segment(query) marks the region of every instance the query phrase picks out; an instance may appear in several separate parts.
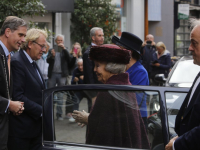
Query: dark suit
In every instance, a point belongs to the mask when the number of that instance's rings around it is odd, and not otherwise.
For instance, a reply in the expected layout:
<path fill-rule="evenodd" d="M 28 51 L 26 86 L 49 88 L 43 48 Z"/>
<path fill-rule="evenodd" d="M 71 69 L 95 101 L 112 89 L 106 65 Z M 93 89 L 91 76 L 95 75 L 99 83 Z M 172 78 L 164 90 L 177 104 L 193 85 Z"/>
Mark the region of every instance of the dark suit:
<path fill-rule="evenodd" d="M 10 87 L 8 87 L 9 83 L 7 83 L 7 81 L 9 82 L 9 77 L 8 70 L 7 59 L 4 52 L 0 44 L 0 149 L 6 149 L 7 145 L 8 133 L 8 111 L 6 111 L 8 104 L 9 101 L 8 100 L 10 96 L 8 96 L 12 94 L 12 77 L 11 80 Z M 5 75 L 5 74 L 7 75 L 7 80 Z M 9 89 L 10 90 L 7 90 L 7 86 Z M 6 73 L 5 71 L 6 68 Z"/>
<path fill-rule="evenodd" d="M 23 50 L 18 51 L 20 52 L 15 53 L 15 54 L 12 58 L 12 68 L 13 76 L 15 77 L 13 81 L 13 98 L 14 100 L 18 100 L 24 102 L 24 107 L 25 109 L 23 113 L 19 116 L 9 115 L 10 120 L 9 129 L 9 137 L 8 148 L 11 149 L 17 150 L 16 145 L 11 143 L 13 143 L 13 138 L 28 139 L 40 138 L 41 140 L 42 130 L 42 120 L 41 116 L 42 112 L 42 92 L 45 88 L 44 80 L 43 80 L 41 72 L 40 72 L 38 66 L 37 68 L 40 74 L 41 78 L 40 80 L 39 76 L 34 68 L 24 53 Z M 25 150 L 27 148 L 21 148 Z"/>
<path fill-rule="evenodd" d="M 84 78 L 84 84 L 100 84 L 100 83 L 97 79 L 96 73 L 94 71 L 94 62 L 89 59 L 89 54 L 91 46 L 90 44 L 89 48 L 88 46 L 84 54 L 83 55 L 83 62 Z"/>
<path fill-rule="evenodd" d="M 200 85 L 199 83 L 194 93 L 188 106 L 187 106 L 190 95 L 193 87 L 197 79 L 197 76 L 192 86 L 183 103 L 176 118 L 175 126 L 175 130 L 179 137 L 180 138 L 176 139 L 174 144 L 175 150 L 195 150 L 200 149 L 200 141 L 199 143 L 200 135 Z"/>

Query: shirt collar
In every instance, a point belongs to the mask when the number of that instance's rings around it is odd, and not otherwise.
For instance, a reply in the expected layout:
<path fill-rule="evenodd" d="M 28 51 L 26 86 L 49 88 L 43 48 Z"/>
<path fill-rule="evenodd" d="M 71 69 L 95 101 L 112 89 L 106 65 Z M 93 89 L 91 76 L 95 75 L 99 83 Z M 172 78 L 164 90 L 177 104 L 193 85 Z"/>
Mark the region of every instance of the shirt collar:
<path fill-rule="evenodd" d="M 23 51 L 30 63 L 34 62 L 33 61 L 31 57 L 29 56 L 25 50 L 23 50 Z"/>
<path fill-rule="evenodd" d="M 6 56 L 7 57 L 10 53 L 7 48 L 0 39 L 0 44 L 2 47 Z"/>
<path fill-rule="evenodd" d="M 92 46 L 96 46 L 96 44 L 92 43 L 91 44 Z"/>

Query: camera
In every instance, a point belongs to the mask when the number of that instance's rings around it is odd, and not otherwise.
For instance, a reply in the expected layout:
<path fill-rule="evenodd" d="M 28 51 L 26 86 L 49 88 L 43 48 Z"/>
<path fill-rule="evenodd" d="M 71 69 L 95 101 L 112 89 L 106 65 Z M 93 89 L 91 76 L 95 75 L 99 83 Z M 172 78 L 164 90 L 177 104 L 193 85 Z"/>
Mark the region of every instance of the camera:
<path fill-rule="evenodd" d="M 147 41 L 146 44 L 147 47 L 151 47 L 152 41 Z"/>

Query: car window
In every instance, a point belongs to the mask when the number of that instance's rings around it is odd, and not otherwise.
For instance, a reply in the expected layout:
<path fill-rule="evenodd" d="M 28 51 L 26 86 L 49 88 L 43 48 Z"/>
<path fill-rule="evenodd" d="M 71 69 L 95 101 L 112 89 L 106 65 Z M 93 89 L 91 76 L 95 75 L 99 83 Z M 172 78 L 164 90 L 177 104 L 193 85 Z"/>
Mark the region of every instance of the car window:
<path fill-rule="evenodd" d="M 170 139 L 174 137 L 175 135 L 176 137 L 176 134 L 174 130 L 175 124 L 175 119 L 178 112 L 187 94 L 188 93 L 172 92 L 167 92 L 165 93 L 166 99 L 167 111 L 168 119 L 169 131 L 170 135 Z"/>
<path fill-rule="evenodd" d="M 159 147 L 164 150 L 162 127 L 160 116 L 160 100 L 158 91 L 122 90 L 62 90 L 60 91 L 56 91 L 47 94 L 44 109 L 44 115 L 46 119 L 44 122 L 44 130 L 52 131 L 44 135 L 44 141 L 65 142 L 68 148 L 77 145 L 91 146 L 91 145 L 95 146 L 112 147 L 108 149 L 122 148 L 140 149 L 147 149 Z M 96 101 L 91 108 L 87 126 L 81 127 L 74 120 L 65 114 L 76 110 L 88 112 L 92 101 Z M 58 114 L 62 114 L 63 121 L 58 118 Z M 64 146 L 59 144 L 55 146 L 61 148 Z M 52 130 L 46 129 L 52 127 Z"/>
<path fill-rule="evenodd" d="M 194 80 L 196 76 L 200 70 L 200 67 L 197 65 L 193 64 L 193 60 L 188 60 L 186 61 L 182 61 L 178 62 L 178 64 L 173 73 L 169 81 L 169 83 L 180 83 L 184 84 L 188 83 L 192 84 L 192 83 Z M 184 87 L 184 85 L 181 86 Z"/>

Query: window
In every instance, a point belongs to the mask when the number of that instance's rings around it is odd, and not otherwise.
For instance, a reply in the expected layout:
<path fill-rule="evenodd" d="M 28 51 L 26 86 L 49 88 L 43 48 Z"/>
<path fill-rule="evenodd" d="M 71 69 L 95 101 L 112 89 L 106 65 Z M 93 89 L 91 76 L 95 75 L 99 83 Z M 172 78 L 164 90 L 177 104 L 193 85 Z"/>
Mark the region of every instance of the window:
<path fill-rule="evenodd" d="M 52 103 L 53 104 L 47 103 L 45 104 L 49 107 L 45 107 L 46 112 L 53 110 L 52 113 L 54 125 L 52 127 L 54 135 L 52 138 L 53 141 L 62 142 L 68 143 L 69 145 L 74 143 L 77 144 L 81 144 L 101 146 L 106 146 L 122 148 L 137 148 L 148 149 L 149 144 L 152 148 L 158 146 L 164 148 L 163 141 L 162 130 L 162 126 L 160 116 L 160 101 L 159 97 L 158 92 L 154 91 L 141 91 L 137 90 L 133 91 L 121 90 L 63 90 L 61 91 L 56 91 L 50 96 L 46 99 L 50 98 Z M 68 117 L 64 116 L 69 112 L 73 112 L 73 110 L 78 110 L 87 112 L 91 105 L 91 101 L 95 99 L 94 106 L 90 109 L 92 110 L 90 114 L 88 122 L 88 126 L 81 127 L 77 125 L 78 124 Z M 60 113 L 64 120 L 59 119 Z M 43 138 L 48 141 L 49 136 Z M 60 148 L 64 146 L 58 145 L 56 147 Z M 50 122 L 49 124 L 45 126 L 49 126 Z"/>

